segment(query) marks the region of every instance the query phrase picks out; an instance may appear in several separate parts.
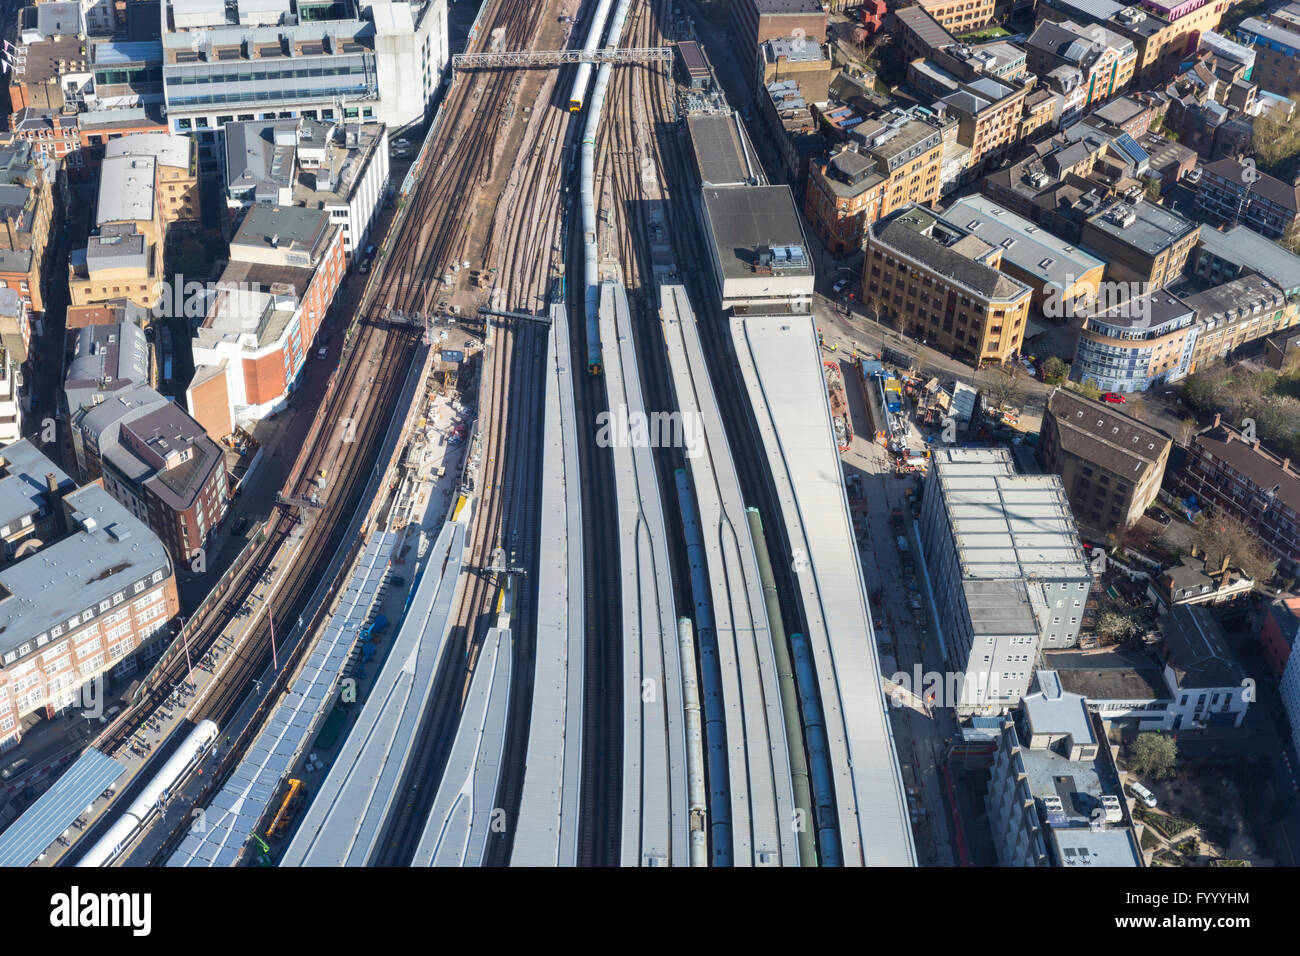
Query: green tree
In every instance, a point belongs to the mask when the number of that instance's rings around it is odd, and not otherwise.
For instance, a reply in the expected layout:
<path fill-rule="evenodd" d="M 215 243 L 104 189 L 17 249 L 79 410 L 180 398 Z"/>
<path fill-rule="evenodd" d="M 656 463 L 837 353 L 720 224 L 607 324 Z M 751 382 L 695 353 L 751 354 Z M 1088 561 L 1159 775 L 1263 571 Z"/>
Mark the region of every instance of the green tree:
<path fill-rule="evenodd" d="M 1058 384 L 1068 376 L 1070 368 L 1060 357 L 1052 356 L 1047 359 L 1044 363 L 1044 375 L 1045 381 L 1049 384 Z"/>
<path fill-rule="evenodd" d="M 1174 776 L 1177 757 L 1177 744 L 1172 736 L 1158 733 L 1140 733 L 1133 746 L 1132 770 L 1140 775 L 1155 779 L 1166 779 Z"/>

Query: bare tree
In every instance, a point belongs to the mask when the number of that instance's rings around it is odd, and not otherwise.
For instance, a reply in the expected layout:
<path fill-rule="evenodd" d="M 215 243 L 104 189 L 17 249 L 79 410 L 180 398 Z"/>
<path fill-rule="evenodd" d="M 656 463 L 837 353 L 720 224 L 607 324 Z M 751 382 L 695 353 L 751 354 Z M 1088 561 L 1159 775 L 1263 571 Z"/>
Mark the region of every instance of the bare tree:
<path fill-rule="evenodd" d="M 994 367 L 981 374 L 976 381 L 987 399 L 986 406 L 997 408 L 1004 406 L 1019 407 L 1027 393 L 1027 376 L 1022 366 L 1017 363 L 1011 363 L 1006 365 Z"/>
<path fill-rule="evenodd" d="M 1239 521 L 1227 514 L 1208 515 L 1197 524 L 1192 541 L 1204 555 L 1207 568 L 1218 568 L 1226 555 L 1231 566 L 1238 568 L 1247 576 L 1259 582 L 1266 582 L 1272 578 L 1276 564 L 1259 545 L 1254 533 Z"/>

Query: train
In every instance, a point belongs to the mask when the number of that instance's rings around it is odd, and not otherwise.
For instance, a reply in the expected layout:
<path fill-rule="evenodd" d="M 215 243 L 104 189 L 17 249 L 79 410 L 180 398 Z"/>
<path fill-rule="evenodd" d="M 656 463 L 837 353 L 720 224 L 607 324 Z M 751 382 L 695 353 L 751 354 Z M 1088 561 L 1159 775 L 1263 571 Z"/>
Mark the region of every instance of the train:
<path fill-rule="evenodd" d="M 594 15 L 583 48 L 584 53 L 591 54 L 599 48 L 613 0 L 598 0 Z M 571 91 L 569 107 L 571 112 L 580 112 L 583 108 L 586 92 L 590 82 L 593 64 L 589 62 L 584 62 L 579 65 Z"/>
<path fill-rule="evenodd" d="M 685 468 L 675 470 L 679 508 L 683 522 L 697 630 L 708 775 L 708 802 L 713 866 L 728 867 L 735 864 L 730 803 L 728 762 L 722 676 L 713 610 L 706 570 L 707 559 L 694 491 Z"/>
<path fill-rule="evenodd" d="M 152 818 L 175 786 L 184 780 L 217 738 L 219 728 L 212 720 L 203 720 L 195 727 L 98 841 L 77 861 L 76 867 L 101 867 L 111 865 Z"/>
<path fill-rule="evenodd" d="M 795 808 L 801 820 L 812 820 L 813 814 L 809 774 L 801 726 L 796 685 L 779 600 L 760 512 L 750 505 L 745 512 L 755 550 L 777 670 L 787 747 L 790 762 Z M 797 828 L 800 866 L 816 867 L 816 848 L 812 833 L 806 825 Z"/>
<path fill-rule="evenodd" d="M 599 330 L 599 273 L 594 183 L 595 149 L 601 114 L 611 71 L 610 63 L 603 63 L 597 72 L 581 144 L 581 192 L 584 244 L 585 309 L 589 375 L 603 374 L 603 361 Z M 610 19 L 608 47 L 618 47 L 631 0 L 619 0 Z M 599 13 L 607 4 L 602 0 L 592 26 L 593 32 L 598 38 L 603 22 Z M 571 94 L 571 110 L 574 96 L 579 97 L 579 109 L 582 109 L 581 97 L 586 90 L 577 86 L 575 80 L 575 87 Z"/>
<path fill-rule="evenodd" d="M 834 801 L 833 777 L 829 753 L 829 745 L 810 647 L 805 635 L 793 632 L 790 636 L 812 779 L 812 792 L 814 803 L 814 823 L 817 832 L 821 866 L 837 867 L 843 865 L 843 858 L 839 842 Z"/>

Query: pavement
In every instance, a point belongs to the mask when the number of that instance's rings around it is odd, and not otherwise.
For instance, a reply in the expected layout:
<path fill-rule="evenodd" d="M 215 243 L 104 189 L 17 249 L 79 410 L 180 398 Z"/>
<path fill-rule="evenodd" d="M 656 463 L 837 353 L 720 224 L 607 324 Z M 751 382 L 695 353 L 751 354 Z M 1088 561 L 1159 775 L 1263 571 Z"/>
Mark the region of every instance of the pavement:
<path fill-rule="evenodd" d="M 920 618 L 907 611 L 911 598 L 919 593 L 916 582 L 905 578 L 890 521 L 891 508 L 901 508 L 911 526 L 910 502 L 906 493 L 915 483 L 915 476 L 894 477 L 889 452 L 873 442 L 861 389 L 850 371 L 846 376 L 846 389 L 855 435 L 849 451 L 841 455 L 847 475 L 856 475 L 866 501 L 850 499 L 859 538 L 859 548 L 868 594 L 882 593 L 884 600 L 871 606 L 881 660 L 882 677 L 888 679 L 901 671 L 908 679 L 897 682 L 916 694 L 914 671 L 943 673 L 946 666 L 937 641 L 932 636 L 925 611 Z M 959 823 L 942 774 L 947 742 L 957 731 L 951 711 L 943 708 L 928 708 L 909 697 L 914 706 L 891 706 L 889 710 L 911 811 L 919 861 L 922 865 L 953 866 L 959 858 Z M 916 548 L 915 536 L 908 530 L 912 549 Z"/>

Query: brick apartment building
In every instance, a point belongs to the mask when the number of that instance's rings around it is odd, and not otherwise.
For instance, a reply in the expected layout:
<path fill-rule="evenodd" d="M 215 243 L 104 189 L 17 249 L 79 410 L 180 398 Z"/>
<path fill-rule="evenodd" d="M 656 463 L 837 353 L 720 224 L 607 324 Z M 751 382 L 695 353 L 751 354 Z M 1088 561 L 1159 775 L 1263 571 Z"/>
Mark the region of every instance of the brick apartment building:
<path fill-rule="evenodd" d="M 1243 224 L 1291 249 L 1300 246 L 1300 176 L 1295 177 L 1289 183 L 1255 169 L 1247 167 L 1237 159 L 1225 158 L 1205 166 L 1197 188 L 1196 207 L 1211 223 L 1232 226 Z"/>
<path fill-rule="evenodd" d="M 13 289 L 25 303 L 31 319 L 36 320 L 45 312 L 44 287 L 50 274 L 51 228 L 54 216 L 53 175 L 54 167 L 26 143 L 16 142 L 0 147 L 0 288 Z"/>
<path fill-rule="evenodd" d="M 1160 489 L 1172 444 L 1171 438 L 1106 404 L 1091 401 L 1067 389 L 1058 388 L 1049 396 L 1036 453 L 1045 473 L 1061 475 L 1074 515 L 1080 523 L 1100 531 L 1132 527 L 1151 504 Z"/>
<path fill-rule="evenodd" d="M 101 403 L 83 409 L 73 416 L 73 427 L 79 434 L 80 464 L 88 478 L 102 478 L 104 487 L 137 517 L 147 522 L 178 564 L 187 561 L 196 550 L 204 547 L 225 515 L 230 492 L 221 449 L 181 407 L 144 385 L 109 394 Z"/>
<path fill-rule="evenodd" d="M 911 203 L 928 205 L 939 199 L 941 167 L 944 153 L 944 120 L 909 113 L 895 112 L 863 123 L 854 131 L 853 142 L 834 150 L 827 162 L 810 166 L 805 207 L 812 228 L 835 254 L 860 249 L 868 225 Z"/>
<path fill-rule="evenodd" d="M 744 72 L 753 84 L 759 78 L 760 48 L 764 41 L 781 38 L 799 37 L 815 45 L 825 44 L 827 37 L 827 15 L 820 0 L 734 0 L 730 5 L 729 28 L 737 62 L 750 67 Z"/>
<path fill-rule="evenodd" d="M 1227 425 L 1216 415 L 1213 425 L 1195 436 L 1190 446 L 1187 461 L 1178 476 L 1180 487 L 1197 498 L 1212 514 L 1224 513 L 1243 523 L 1272 557 L 1277 558 L 1279 574 L 1294 577 L 1300 564 L 1300 477 L 1289 458 L 1278 456 L 1262 446 L 1258 440 L 1246 441 L 1241 432 Z"/>
<path fill-rule="evenodd" d="M 138 658 L 160 650 L 166 624 L 178 613 L 179 605 L 171 558 L 151 530 L 96 483 L 80 487 L 25 439 L 0 449 L 0 626 L 0 751 L 21 741 L 24 717 L 42 710 L 47 718 L 76 701 L 79 686 L 108 671 L 119 677 L 136 670 Z"/>

